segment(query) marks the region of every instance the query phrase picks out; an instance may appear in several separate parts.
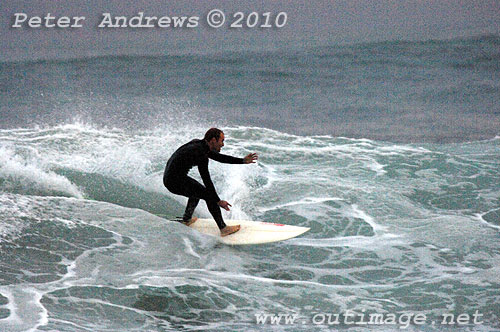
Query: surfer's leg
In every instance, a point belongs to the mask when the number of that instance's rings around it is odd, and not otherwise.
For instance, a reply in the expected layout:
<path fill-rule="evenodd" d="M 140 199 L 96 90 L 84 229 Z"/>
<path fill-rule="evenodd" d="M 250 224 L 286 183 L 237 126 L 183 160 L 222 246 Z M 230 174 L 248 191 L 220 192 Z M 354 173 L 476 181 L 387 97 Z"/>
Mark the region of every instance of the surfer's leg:
<path fill-rule="evenodd" d="M 188 202 L 188 206 L 186 207 L 186 211 L 190 206 L 191 199 L 203 199 L 206 203 L 209 210 L 212 216 L 220 229 L 227 227 L 223 220 L 220 208 L 216 201 L 212 200 L 205 186 L 204 186 L 194 179 L 190 177 L 186 177 L 180 181 L 177 181 L 171 185 L 167 187 L 171 192 L 177 194 L 185 196 L 189 198 Z M 192 203 L 194 206 L 194 202 L 191 202 Z"/>
<path fill-rule="evenodd" d="M 184 222 L 188 222 L 192 217 L 195 209 L 197 206 L 199 202 L 199 198 L 193 197 L 189 197 L 183 218 L 182 218 Z"/>
<path fill-rule="evenodd" d="M 226 225 L 223 220 L 221 212 L 221 209 L 215 200 L 206 200 L 206 203 L 209 210 L 212 216 L 216 222 L 219 229 L 222 229 L 226 227 Z"/>

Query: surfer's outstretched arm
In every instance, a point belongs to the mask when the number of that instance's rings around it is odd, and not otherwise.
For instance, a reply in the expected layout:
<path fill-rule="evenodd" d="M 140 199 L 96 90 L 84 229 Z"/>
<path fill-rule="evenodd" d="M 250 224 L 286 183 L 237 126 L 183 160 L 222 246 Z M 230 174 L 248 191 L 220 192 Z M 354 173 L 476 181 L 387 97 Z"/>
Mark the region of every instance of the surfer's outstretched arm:
<path fill-rule="evenodd" d="M 233 164 L 246 164 L 255 163 L 258 158 L 257 154 L 255 153 L 251 153 L 246 156 L 243 158 L 239 158 L 219 153 L 214 151 L 210 151 L 208 154 L 209 158 L 222 163 Z"/>

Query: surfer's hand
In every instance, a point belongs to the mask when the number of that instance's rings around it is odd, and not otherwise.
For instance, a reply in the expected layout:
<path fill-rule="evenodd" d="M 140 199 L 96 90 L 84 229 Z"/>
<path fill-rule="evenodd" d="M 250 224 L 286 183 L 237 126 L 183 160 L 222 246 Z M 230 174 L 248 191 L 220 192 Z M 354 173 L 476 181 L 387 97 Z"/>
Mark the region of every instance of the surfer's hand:
<path fill-rule="evenodd" d="M 218 202 L 218 205 L 227 211 L 230 211 L 230 208 L 228 207 L 232 207 L 232 205 L 226 201 L 222 200 Z"/>
<path fill-rule="evenodd" d="M 244 157 L 244 163 L 246 164 L 255 163 L 258 158 L 258 155 L 255 153 L 251 153 Z"/>

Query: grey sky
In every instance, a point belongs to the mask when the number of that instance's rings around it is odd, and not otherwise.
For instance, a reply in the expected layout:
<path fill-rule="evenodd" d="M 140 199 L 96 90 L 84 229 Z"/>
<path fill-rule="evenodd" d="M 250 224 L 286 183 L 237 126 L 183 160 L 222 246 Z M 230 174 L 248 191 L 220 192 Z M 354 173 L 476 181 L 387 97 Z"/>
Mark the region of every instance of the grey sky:
<path fill-rule="evenodd" d="M 15 60 L 60 57 L 88 56 L 100 54 L 150 54 L 200 52 L 214 52 L 224 50 L 265 50 L 280 47 L 301 47 L 309 45 L 388 40 L 409 40 L 444 39 L 485 34 L 500 34 L 500 0 L 474 1 L 453 1 L 449 0 L 407 1 L 403 0 L 381 1 L 370 0 L 326 1 L 170 1 L 163 0 L 133 1 L 106 0 L 26 1 L 3 0 L 0 4 L 0 26 L 2 49 L 0 60 Z M 230 29 L 226 27 L 214 30 L 203 23 L 196 29 L 180 29 L 164 28 L 140 29 L 124 28 L 116 30 L 110 28 L 98 29 L 97 25 L 105 11 L 117 16 L 132 17 L 141 11 L 150 16 L 199 16 L 202 23 L 209 10 L 216 8 L 223 10 L 229 18 L 233 12 L 287 12 L 289 21 L 283 29 Z M 56 16 L 85 16 L 84 28 L 76 29 L 59 29 L 11 28 L 14 13 L 43 16 L 49 12 Z"/>

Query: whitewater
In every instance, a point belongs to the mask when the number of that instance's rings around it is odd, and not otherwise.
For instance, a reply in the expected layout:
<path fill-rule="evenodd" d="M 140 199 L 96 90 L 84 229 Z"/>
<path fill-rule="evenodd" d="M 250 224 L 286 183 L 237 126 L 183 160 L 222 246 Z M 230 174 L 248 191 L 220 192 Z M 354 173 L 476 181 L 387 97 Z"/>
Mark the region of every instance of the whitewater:
<path fill-rule="evenodd" d="M 184 129 L 135 132 L 131 133 L 117 129 L 96 129 L 80 123 L 42 129 L 2 130 L 1 198 L 2 298 L 3 330 L 14 331 L 33 329 L 66 331 L 173 330 L 179 329 L 222 330 L 256 328 L 254 315 L 262 312 L 311 314 L 317 312 L 341 313 L 350 310 L 361 312 L 420 312 L 434 317 L 449 312 L 460 313 L 478 310 L 486 315 L 488 324 L 495 324 L 499 266 L 498 232 L 499 140 L 451 145 L 397 145 L 372 141 L 322 136 L 296 136 L 260 128 L 240 127 L 226 128 L 226 153 L 242 155 L 255 150 L 262 156 L 258 164 L 243 170 L 236 165 L 211 164 L 211 171 L 221 196 L 229 198 L 235 208 L 224 217 L 285 222 L 311 228 L 310 232 L 299 238 L 265 246 L 233 247 L 220 245 L 214 240 L 168 220 L 182 213 L 184 199 L 168 193 L 161 183 L 164 162 L 177 146 L 191 137 L 201 137 L 203 129 Z M 199 215 L 209 217 L 206 207 L 200 204 Z"/>

